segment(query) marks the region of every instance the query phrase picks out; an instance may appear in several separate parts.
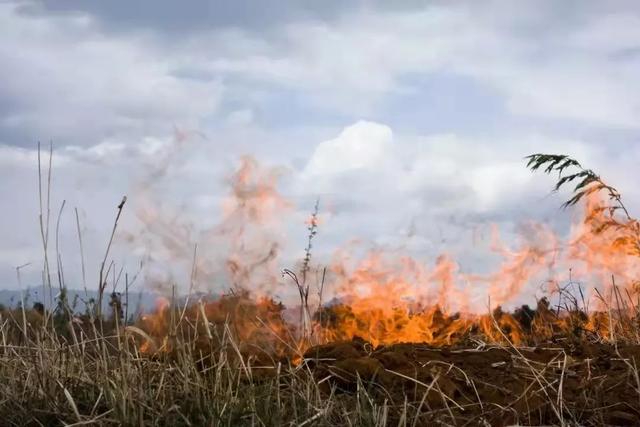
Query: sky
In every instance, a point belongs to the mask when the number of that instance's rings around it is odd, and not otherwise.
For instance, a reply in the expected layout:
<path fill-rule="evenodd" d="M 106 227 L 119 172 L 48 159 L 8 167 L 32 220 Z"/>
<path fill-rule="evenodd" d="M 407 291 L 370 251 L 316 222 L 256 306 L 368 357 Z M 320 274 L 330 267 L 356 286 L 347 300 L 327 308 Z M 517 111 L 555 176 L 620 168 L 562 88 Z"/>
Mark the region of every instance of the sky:
<path fill-rule="evenodd" d="M 120 1 L 0 1 L 0 196 L 3 203 L 0 226 L 0 286 L 13 289 L 41 284 L 43 251 L 39 220 L 37 143 L 43 143 L 42 164 L 47 165 L 49 143 L 54 144 L 49 246 L 54 265 L 56 242 L 68 285 L 94 284 L 122 195 L 129 196 L 110 257 L 133 276 L 143 259 L 154 259 L 156 272 L 167 266 L 167 228 L 184 237 L 180 261 L 188 262 L 206 230 L 220 221 L 231 176 L 245 154 L 278 175 L 278 188 L 292 205 L 282 217 L 282 264 L 300 258 L 306 242 L 305 220 L 319 199 L 321 222 L 315 248 L 318 263 L 326 262 L 334 251 L 356 240 L 371 248 L 407 252 L 430 264 L 438 253 L 453 252 L 462 269 L 483 269 L 485 264 L 477 235 L 485 236 L 490 224 L 497 225 L 508 242 L 526 220 L 543 221 L 561 232 L 567 229 L 572 213 L 559 210 L 563 195 L 550 194 L 553 178 L 529 173 L 523 157 L 540 151 L 572 155 L 618 187 L 632 209 L 640 210 L 640 191 L 635 184 L 635 168 L 640 162 L 640 5 L 634 1 L 455 1 L 192 1 L 187 3 L 162 0 Z M 190 281 L 183 268 L 166 274 L 181 287 Z M 83 280 L 77 226 L 82 233 L 86 271 Z"/>

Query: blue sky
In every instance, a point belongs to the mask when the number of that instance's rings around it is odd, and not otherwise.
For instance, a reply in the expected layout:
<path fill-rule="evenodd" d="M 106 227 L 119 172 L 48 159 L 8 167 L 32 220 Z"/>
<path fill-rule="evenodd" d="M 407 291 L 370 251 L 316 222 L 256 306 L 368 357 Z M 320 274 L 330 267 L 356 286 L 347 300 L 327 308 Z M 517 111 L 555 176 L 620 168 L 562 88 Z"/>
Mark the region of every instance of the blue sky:
<path fill-rule="evenodd" d="M 496 222 L 508 237 L 523 220 L 543 220 L 562 231 L 570 217 L 557 211 L 561 196 L 549 196 L 550 180 L 525 171 L 522 158 L 535 151 L 573 154 L 619 187 L 633 208 L 640 203 L 634 172 L 640 158 L 640 79 L 640 8 L 636 2 L 556 1 L 430 2 L 310 2 L 144 1 L 96 1 L 0 1 L 0 69 L 0 191 L 3 202 L 0 248 L 0 281 L 16 288 L 15 266 L 33 262 L 24 272 L 26 283 L 39 283 L 41 255 L 38 224 L 36 141 L 55 142 L 53 212 L 67 200 L 61 226 L 62 246 L 69 282 L 79 282 L 74 207 L 79 209 L 86 238 L 89 265 L 95 269 L 107 238 L 115 206 L 123 194 L 130 195 L 130 217 L 122 227 L 133 235 L 141 229 L 136 213 L 143 201 L 135 192 L 163 164 L 164 173 L 152 183 L 153 201 L 164 215 L 178 212 L 191 231 L 206 227 L 218 219 L 220 199 L 226 194 L 225 179 L 235 168 L 241 155 L 250 153 L 262 163 L 282 168 L 281 190 L 296 205 L 287 221 L 285 259 L 295 259 L 304 245 L 304 218 L 318 196 L 327 210 L 317 249 L 319 260 L 353 237 L 393 251 L 400 247 L 428 260 L 445 250 L 458 253 L 461 265 L 483 264 L 468 242 L 474 228 Z M 135 245 L 118 242 L 115 258 L 133 269 L 139 256 L 163 245 L 157 242 Z M 176 129 L 189 135 L 189 143 L 174 147 Z M 175 281 L 183 284 L 182 272 L 174 272 Z"/>

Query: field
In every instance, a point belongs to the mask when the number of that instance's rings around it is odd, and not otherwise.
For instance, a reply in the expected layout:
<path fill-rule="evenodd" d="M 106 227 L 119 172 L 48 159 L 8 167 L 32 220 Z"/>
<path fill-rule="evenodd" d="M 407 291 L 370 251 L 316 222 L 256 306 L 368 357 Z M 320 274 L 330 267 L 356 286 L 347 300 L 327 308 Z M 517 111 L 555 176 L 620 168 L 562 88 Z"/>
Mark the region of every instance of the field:
<path fill-rule="evenodd" d="M 502 337 L 495 341 L 475 327 L 450 346 L 409 343 L 375 346 L 360 338 L 309 347 L 300 357 L 295 348 L 266 336 L 268 328 L 257 325 L 250 340 L 236 341 L 239 332 L 234 325 L 220 318 L 204 325 L 195 313 L 188 313 L 179 326 L 180 309 L 173 311 L 177 323 L 170 327 L 171 310 L 167 309 L 163 318 L 170 332 L 159 341 L 144 332 L 144 323 L 119 329 L 111 321 L 88 329 L 89 319 L 78 320 L 65 334 L 56 332 L 61 318 L 49 320 L 57 326 L 41 324 L 45 317 L 34 311 L 3 312 L 0 404 L 4 425 L 434 425 L 637 425 L 640 418 L 640 399 L 637 363 L 640 347 L 627 337 L 612 341 L 577 327 L 571 333 L 555 332 L 544 342 L 512 345 L 507 327 L 498 328 L 499 317 L 514 319 L 503 312 L 490 315 Z M 246 314 L 247 305 L 230 296 L 230 303 Z M 205 314 L 221 307 L 215 302 L 196 311 Z M 546 316 L 534 312 L 534 324 Z M 529 330 L 528 340 L 539 336 Z M 625 327 L 616 317 L 617 328 Z M 154 349 L 144 345 L 154 341 Z"/>
<path fill-rule="evenodd" d="M 580 286 L 571 281 L 555 289 L 553 301 L 540 298 L 535 309 L 524 305 L 508 313 L 496 305 L 485 314 L 443 309 L 448 301 L 462 299 L 451 284 L 448 260 L 441 258 L 429 280 L 438 279 L 440 293 L 430 306 L 396 297 L 410 289 L 407 278 L 395 270 L 382 272 L 374 257 L 348 273 L 334 266 L 332 280 L 341 297 L 323 304 L 326 268 L 321 270 L 317 305 L 310 300 L 311 242 L 317 232 L 317 206 L 310 222 L 306 256 L 299 269 L 283 271 L 300 295 L 299 318 L 292 320 L 283 304 L 244 285 L 217 299 L 162 300 L 155 311 L 132 319 L 123 312 L 123 294 L 106 294 L 108 270 L 100 270 L 99 299 L 109 298 L 109 313 L 97 308 L 80 314 L 72 311 L 61 284 L 56 309 L 48 310 L 41 305 L 0 309 L 0 415 L 3 425 L 244 425 L 259 426 L 402 425 L 638 425 L 640 421 L 640 378 L 637 363 L 640 352 L 640 303 L 632 280 L 638 254 L 638 225 L 623 206 L 619 193 L 594 174 L 566 156 L 532 155 L 529 167 L 560 173 L 557 187 L 578 181 L 568 207 L 586 199 L 584 225 L 572 242 L 571 261 L 589 262 L 590 270 L 609 278 L 590 306 Z M 492 296 L 500 303 L 531 277 L 528 269 L 542 268 L 547 262 L 538 252 L 529 247 L 504 266 L 491 282 Z M 233 271 L 247 278 L 256 265 L 243 269 L 236 261 Z M 604 192 L 608 205 L 593 197 Z M 101 268 L 106 266 L 113 233 Z M 117 208 L 119 218 L 126 199 Z"/>

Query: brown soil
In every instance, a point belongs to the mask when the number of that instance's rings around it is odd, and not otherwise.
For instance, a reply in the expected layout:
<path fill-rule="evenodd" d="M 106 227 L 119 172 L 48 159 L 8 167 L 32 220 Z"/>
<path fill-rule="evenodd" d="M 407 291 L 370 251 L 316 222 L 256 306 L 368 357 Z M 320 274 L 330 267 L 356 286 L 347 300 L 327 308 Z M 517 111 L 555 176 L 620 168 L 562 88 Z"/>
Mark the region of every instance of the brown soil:
<path fill-rule="evenodd" d="M 483 346 L 475 349 L 454 347 L 436 348 L 420 344 L 398 344 L 374 348 L 366 341 L 357 338 L 351 341 L 340 342 L 313 347 L 305 353 L 305 359 L 326 393 L 357 394 L 358 390 L 365 390 L 379 403 L 401 406 L 407 401 L 420 414 L 425 425 L 440 423 L 459 425 L 523 425 L 567 424 L 576 425 L 640 425 L 640 381 L 635 367 L 640 360 L 640 346 L 581 343 L 551 344 L 534 348 L 518 348 Z"/>

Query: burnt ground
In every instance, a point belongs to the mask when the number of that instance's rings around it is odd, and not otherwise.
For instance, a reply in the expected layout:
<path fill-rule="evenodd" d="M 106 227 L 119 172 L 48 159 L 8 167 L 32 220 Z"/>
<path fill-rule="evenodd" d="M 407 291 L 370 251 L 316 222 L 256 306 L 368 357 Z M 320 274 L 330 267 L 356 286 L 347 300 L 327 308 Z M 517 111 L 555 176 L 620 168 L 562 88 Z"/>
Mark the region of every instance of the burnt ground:
<path fill-rule="evenodd" d="M 312 347 L 305 353 L 305 360 L 324 392 L 353 396 L 364 390 L 374 401 L 400 407 L 407 402 L 425 424 L 442 423 L 457 425 L 510 425 L 514 424 L 539 425 L 560 424 L 583 425 L 640 425 L 640 383 L 636 366 L 640 359 L 640 346 L 582 342 L 551 343 L 533 348 L 479 345 L 475 348 L 437 348 L 421 344 L 398 344 L 374 348 L 364 340 L 357 338 L 351 340 Z"/>

